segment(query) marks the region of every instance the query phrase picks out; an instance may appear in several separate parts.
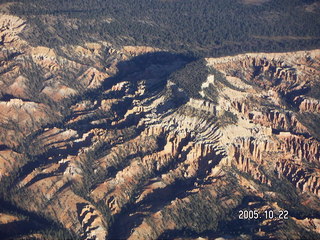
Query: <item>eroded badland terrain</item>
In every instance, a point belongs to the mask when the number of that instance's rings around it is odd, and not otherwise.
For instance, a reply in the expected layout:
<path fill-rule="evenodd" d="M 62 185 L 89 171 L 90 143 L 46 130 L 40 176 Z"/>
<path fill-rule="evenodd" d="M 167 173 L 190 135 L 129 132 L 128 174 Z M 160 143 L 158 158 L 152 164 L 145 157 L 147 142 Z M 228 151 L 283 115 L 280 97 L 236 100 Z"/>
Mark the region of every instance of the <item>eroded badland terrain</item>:
<path fill-rule="evenodd" d="M 1 191 L 0 222 L 0 239 L 183 239 L 187 238 L 268 239 L 320 239 L 320 50 L 298 51 L 279 53 L 247 53 L 226 57 L 193 59 L 157 48 L 141 46 L 118 46 L 102 41 L 65 45 L 57 49 L 35 45 L 20 36 L 32 28 L 26 20 L 3 10 L 0 16 L 0 184 Z M 288 218 L 239 220 L 239 211 L 245 209 L 259 212 L 288 210 Z"/>

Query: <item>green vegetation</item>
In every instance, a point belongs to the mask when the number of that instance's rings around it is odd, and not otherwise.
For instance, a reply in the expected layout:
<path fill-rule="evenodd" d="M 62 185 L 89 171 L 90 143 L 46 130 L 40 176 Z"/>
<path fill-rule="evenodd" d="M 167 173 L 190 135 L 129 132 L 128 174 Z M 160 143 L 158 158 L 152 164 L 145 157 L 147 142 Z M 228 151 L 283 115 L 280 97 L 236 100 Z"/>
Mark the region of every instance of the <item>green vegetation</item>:
<path fill-rule="evenodd" d="M 195 108 L 187 105 L 183 105 L 183 106 L 179 108 L 177 112 L 182 115 L 183 115 L 194 118 L 195 117 L 201 116 L 202 118 L 208 121 L 211 121 L 214 125 L 214 121 L 215 123 L 217 119 L 215 114 L 211 113 L 210 112 Z"/>
<path fill-rule="evenodd" d="M 305 95 L 319 100 L 320 100 L 320 83 L 318 82 L 316 82 L 316 83 L 311 86 L 313 87 L 310 87 L 309 92 Z"/>
<path fill-rule="evenodd" d="M 226 87 L 230 88 L 237 91 L 244 91 L 244 90 L 235 86 L 228 81 L 224 75 L 224 74 L 212 67 L 209 68 L 209 73 L 214 75 L 214 79 L 216 84 L 217 82 L 217 86 L 221 84 Z"/>
<path fill-rule="evenodd" d="M 232 179 L 229 185 L 221 187 L 217 190 L 217 196 L 213 197 L 211 192 L 207 190 L 203 190 L 198 194 L 191 195 L 188 202 L 182 202 L 179 207 L 172 211 L 172 209 L 165 207 L 162 211 L 163 219 L 173 219 L 177 227 L 176 236 L 186 238 L 190 238 L 190 236 L 199 235 L 206 235 L 205 233 L 210 231 L 217 232 L 219 229 L 219 222 L 227 219 L 227 217 L 235 206 L 241 203 L 243 196 L 236 179 Z M 146 220 L 154 229 L 158 229 L 153 222 L 146 218 Z M 225 199 L 231 199 L 235 202 L 226 203 Z M 234 194 L 236 188 L 238 191 L 239 195 Z M 162 237 L 166 239 L 165 233 Z M 167 237 L 167 239 L 171 239 L 171 237 Z"/>
<path fill-rule="evenodd" d="M 179 1 L 141 0 L 81 0 L 69 1 L 59 0 L 55 1 L 41 0 L 17 0 L 23 4 L 16 4 L 12 9 L 15 14 L 26 16 L 33 27 L 25 36 L 36 45 L 56 46 L 67 43 L 72 44 L 87 41 L 105 40 L 122 45 L 149 45 L 191 54 L 213 56 L 231 54 L 247 51 L 282 51 L 294 49 L 319 47 L 320 29 L 320 20 L 319 13 L 305 11 L 305 5 L 314 1 L 296 0 L 274 0 L 258 5 L 243 4 L 239 1 L 229 0 L 189 0 Z"/>
<path fill-rule="evenodd" d="M 218 120 L 218 124 L 220 127 L 224 127 L 228 125 L 236 124 L 238 121 L 238 119 L 237 115 L 229 111 L 224 111 L 222 115 L 220 116 L 219 116 Z"/>
<path fill-rule="evenodd" d="M 300 113 L 297 115 L 298 119 L 303 125 L 307 127 L 308 131 L 315 137 L 318 139 L 320 139 L 320 114 L 305 112 L 307 113 Z"/>
<path fill-rule="evenodd" d="M 213 103 L 217 104 L 218 102 L 218 92 L 216 88 L 216 86 L 214 86 L 214 85 L 210 83 L 208 87 L 206 89 L 205 87 L 203 91 L 205 95 L 205 97 L 206 97 L 210 99 Z"/>
<path fill-rule="evenodd" d="M 55 222 L 43 215 L 25 210 L 15 204 L 12 197 L 12 192 L 17 190 L 16 188 L 12 188 L 13 184 L 13 177 L 3 177 L 0 182 L 0 213 L 4 213 L 9 214 L 15 216 L 19 218 L 19 220 L 6 224 L 0 224 L 0 236 L 4 239 L 16 239 L 17 237 L 28 236 L 26 235 L 37 233 L 42 235 L 44 239 L 52 240 L 57 239 L 65 240 L 70 239 L 78 239 L 78 237 L 73 233 L 66 229 L 59 223 Z M 34 200 L 34 198 L 28 195 L 24 195 L 23 203 Z M 27 240 L 31 238 L 26 237 Z M 10 176 L 14 176 L 12 173 Z"/>
<path fill-rule="evenodd" d="M 204 81 L 206 81 L 209 72 L 206 66 L 205 62 L 206 61 L 202 59 L 200 60 L 194 61 L 188 64 L 182 69 L 173 73 L 170 77 L 171 78 L 168 79 L 177 84 L 177 86 L 181 88 L 187 93 L 189 97 L 197 98 L 201 98 L 199 91 L 201 90 L 201 86 Z"/>

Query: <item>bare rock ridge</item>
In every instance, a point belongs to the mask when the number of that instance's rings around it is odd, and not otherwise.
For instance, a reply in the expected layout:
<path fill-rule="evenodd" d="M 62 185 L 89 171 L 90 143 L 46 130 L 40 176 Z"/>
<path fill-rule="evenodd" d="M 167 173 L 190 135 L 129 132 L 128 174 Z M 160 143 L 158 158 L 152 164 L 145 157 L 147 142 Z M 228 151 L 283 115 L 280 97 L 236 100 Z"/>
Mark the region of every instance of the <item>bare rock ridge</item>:
<path fill-rule="evenodd" d="M 319 173 L 311 173 L 313 172 L 307 169 L 306 169 L 299 164 L 294 163 L 294 161 L 286 160 L 284 160 L 277 163 L 277 171 L 284 176 L 298 188 L 303 192 L 308 191 L 313 193 L 318 196 L 319 196 L 320 191 L 319 180 Z"/>
<path fill-rule="evenodd" d="M 308 98 L 299 98 L 299 97 L 295 99 L 297 102 L 301 102 L 299 104 L 299 110 L 302 112 L 308 112 L 319 113 L 320 111 L 320 101 L 316 99 Z"/>
<path fill-rule="evenodd" d="M 107 42 L 92 42 L 77 46 L 62 46 L 55 49 L 32 45 L 18 35 L 30 27 L 23 19 L 3 14 L 0 18 L 0 169 L 1 199 L 17 207 L 16 212 L 10 215 L 0 212 L 0 226 L 19 222 L 22 214 L 34 213 L 57 224 L 70 236 L 82 239 L 168 239 L 193 237 L 220 238 L 231 232 L 233 240 L 245 236 L 259 239 L 288 239 L 289 235 L 296 239 L 315 239 L 319 237 L 320 185 L 319 99 L 313 91 L 320 83 L 320 50 L 279 53 L 251 53 L 227 57 L 202 59 L 205 64 L 197 66 L 199 71 L 205 69 L 208 74 L 198 84 L 199 97 L 191 96 L 171 75 L 189 66 L 190 58 L 146 46 L 130 46 L 116 47 Z M 253 208 L 261 213 L 267 210 L 289 210 L 289 219 L 260 219 L 241 229 L 237 210 Z M 38 236 L 26 231 L 17 235 L 5 233 L 9 239 L 27 238 L 54 239 L 50 232 L 39 231 Z"/>

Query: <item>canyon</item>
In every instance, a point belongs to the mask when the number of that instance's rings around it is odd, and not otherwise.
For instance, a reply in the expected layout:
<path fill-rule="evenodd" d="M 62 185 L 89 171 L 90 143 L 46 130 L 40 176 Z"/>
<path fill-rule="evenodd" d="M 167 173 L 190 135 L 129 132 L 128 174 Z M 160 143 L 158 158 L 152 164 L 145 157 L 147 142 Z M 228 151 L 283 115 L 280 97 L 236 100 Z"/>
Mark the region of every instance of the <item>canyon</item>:
<path fill-rule="evenodd" d="M 119 46 L 103 41 L 63 46 L 57 49 L 34 45 L 20 36 L 32 27 L 25 19 L 3 12 L 0 18 L 0 184 L 1 188 L 0 233 L 8 239 L 196 239 L 200 237 L 208 239 L 317 239 L 320 235 L 320 96 L 320 49 L 278 53 L 248 53 L 225 57 L 203 58 L 198 70 L 205 70 L 207 74 L 199 83 L 198 96 L 189 96 L 186 86 L 172 78 L 195 59 L 149 46 Z M 261 213 L 267 210 L 289 212 L 289 219 L 238 220 L 240 209 L 253 209 Z M 264 1 L 243 1 L 248 5 Z"/>

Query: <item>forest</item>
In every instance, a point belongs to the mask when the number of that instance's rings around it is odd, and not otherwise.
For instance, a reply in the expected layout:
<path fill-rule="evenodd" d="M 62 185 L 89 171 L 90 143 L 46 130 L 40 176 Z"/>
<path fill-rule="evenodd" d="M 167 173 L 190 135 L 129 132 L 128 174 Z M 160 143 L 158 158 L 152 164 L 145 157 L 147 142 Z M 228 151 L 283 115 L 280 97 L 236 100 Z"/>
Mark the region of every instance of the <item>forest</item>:
<path fill-rule="evenodd" d="M 19 4 L 13 5 L 11 9 L 13 13 L 27 18 L 33 27 L 24 37 L 30 40 L 35 44 L 56 47 L 60 45 L 80 43 L 86 41 L 104 41 L 111 42 L 116 45 L 147 45 L 195 56 L 217 56 L 252 51 L 283 51 L 315 48 L 320 46 L 320 11 L 316 9 L 311 11 L 308 7 L 315 0 L 275 0 L 267 1 L 262 4 L 245 4 L 240 0 L 185 0 L 181 1 L 143 0 L 79 0 L 71 1 L 59 0 L 55 1 L 41 0 L 18 0 Z"/>

